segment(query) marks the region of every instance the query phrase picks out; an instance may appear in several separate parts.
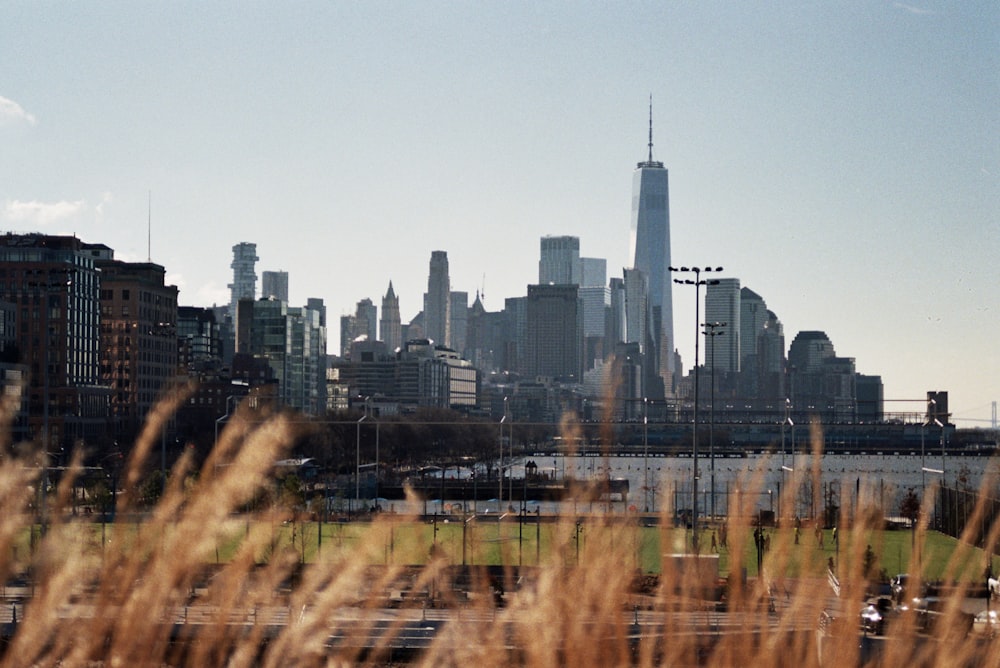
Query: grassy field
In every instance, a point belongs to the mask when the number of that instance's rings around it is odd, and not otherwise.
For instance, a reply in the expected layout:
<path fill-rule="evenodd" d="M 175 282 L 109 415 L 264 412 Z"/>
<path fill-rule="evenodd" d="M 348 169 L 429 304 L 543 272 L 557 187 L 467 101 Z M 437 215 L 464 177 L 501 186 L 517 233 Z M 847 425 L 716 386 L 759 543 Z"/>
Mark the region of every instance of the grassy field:
<path fill-rule="evenodd" d="M 294 556 L 303 563 L 332 562 L 361 551 L 367 563 L 374 565 L 427 565 L 435 556 L 451 564 L 544 566 L 585 564 L 593 550 L 608 546 L 625 557 L 621 566 L 635 572 L 660 573 L 664 554 L 691 552 L 691 530 L 680 528 L 645 527 L 633 522 L 598 519 L 578 523 L 556 519 L 539 523 L 513 520 L 445 518 L 427 521 L 386 515 L 372 522 L 275 522 L 233 516 L 215 540 L 214 563 L 230 563 L 250 533 L 269 535 L 255 557 L 262 563 L 278 552 Z M 846 560 L 865 560 L 865 551 L 871 546 L 873 577 L 920 571 L 924 580 L 946 579 L 979 583 L 988 561 L 983 550 L 962 545 L 955 539 L 930 530 L 920 536 L 905 530 L 842 530 L 836 542 L 830 529 L 823 532 L 822 547 L 812 531 L 801 533 L 796 544 L 794 529 L 767 529 L 771 551 L 760 555 L 763 567 L 786 577 L 822 576 L 831 563 L 837 571 Z M 718 526 L 702 529 L 701 554 L 717 554 L 720 576 L 743 570 L 749 578 L 758 576 L 758 553 L 750 530 L 731 529 L 727 546 L 720 543 Z M 92 555 L 102 553 L 114 541 L 133 541 L 144 528 L 139 523 L 120 522 L 116 524 L 84 523 L 71 525 Z M 23 530 L 13 546 L 14 556 L 30 556 L 41 533 L 39 525 Z M 1000 565 L 1000 560 L 993 558 L 994 573 Z M 712 549 L 712 533 L 716 535 L 716 549 Z M 172 531 L 168 522 L 163 531 Z"/>

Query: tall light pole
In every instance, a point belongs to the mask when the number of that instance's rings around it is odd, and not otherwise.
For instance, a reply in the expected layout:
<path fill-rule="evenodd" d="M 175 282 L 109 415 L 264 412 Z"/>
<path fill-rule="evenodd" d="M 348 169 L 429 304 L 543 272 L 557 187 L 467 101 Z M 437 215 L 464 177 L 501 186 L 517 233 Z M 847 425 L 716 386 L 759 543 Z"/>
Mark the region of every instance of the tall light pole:
<path fill-rule="evenodd" d="M 788 467 L 785 463 L 786 448 L 785 443 L 785 431 L 786 425 L 790 425 L 794 430 L 794 423 L 790 416 L 791 402 L 786 396 L 785 403 L 785 417 L 781 424 L 782 459 L 781 460 L 782 482 L 784 481 L 785 473 L 794 471 L 794 467 Z M 779 488 L 779 515 L 781 512 L 781 497 Z M 795 505 L 793 499 L 793 507 Z"/>
<path fill-rule="evenodd" d="M 711 391 L 710 410 L 710 454 L 711 514 L 714 519 L 716 512 L 714 449 L 714 411 L 715 389 L 715 337 L 724 335 L 725 331 L 721 328 L 727 327 L 727 323 L 714 322 L 701 325 L 705 328 L 704 335 L 708 338 L 710 346 Z"/>
<path fill-rule="evenodd" d="M 643 402 L 644 409 L 643 416 L 644 432 L 643 430 L 644 461 L 644 512 L 649 512 L 649 494 L 648 439 L 648 398 L 644 397 Z"/>
<path fill-rule="evenodd" d="M 503 398 L 504 413 L 499 424 L 499 450 L 498 473 L 498 513 L 502 507 L 503 493 L 503 457 L 504 453 L 503 446 L 503 427 L 507 417 L 508 403 L 508 396 Z"/>
<path fill-rule="evenodd" d="M 361 423 L 368 417 L 367 412 L 357 420 L 356 427 L 356 475 L 355 479 L 356 485 L 356 499 L 355 499 L 357 508 L 360 508 L 360 429 Z"/>
<path fill-rule="evenodd" d="M 697 534 L 698 514 L 697 510 L 698 466 L 698 416 L 699 394 L 699 344 L 700 334 L 699 330 L 700 312 L 700 286 L 705 285 L 716 285 L 720 281 L 716 279 L 701 279 L 701 272 L 723 272 L 723 267 L 707 267 L 703 268 L 682 266 L 678 268 L 669 266 L 669 271 L 675 273 L 694 274 L 695 279 L 672 279 L 676 283 L 682 285 L 693 285 L 695 290 L 696 316 L 695 320 L 696 326 L 694 371 L 694 409 L 692 486 L 692 516 L 693 544 L 697 551 Z"/>
<path fill-rule="evenodd" d="M 921 478 L 922 482 L 921 503 L 923 503 L 923 498 L 926 488 L 925 475 L 927 471 L 925 459 L 925 434 L 926 428 L 931 422 L 930 416 L 931 414 L 931 406 L 937 403 L 932 397 L 927 400 L 927 407 L 924 420 L 921 425 Z"/>

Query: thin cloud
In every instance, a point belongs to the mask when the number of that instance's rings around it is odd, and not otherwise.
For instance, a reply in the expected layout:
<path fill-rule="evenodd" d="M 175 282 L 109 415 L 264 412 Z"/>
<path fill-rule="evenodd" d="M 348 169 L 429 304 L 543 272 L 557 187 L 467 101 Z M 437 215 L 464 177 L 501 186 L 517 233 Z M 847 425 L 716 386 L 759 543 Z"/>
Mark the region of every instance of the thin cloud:
<path fill-rule="evenodd" d="M 37 121 L 35 117 L 16 102 L 7 98 L 0 96 L 0 123 L 7 122 L 25 122 L 32 126 L 36 125 Z"/>
<path fill-rule="evenodd" d="M 28 223 L 43 226 L 78 215 L 86 209 L 86 204 L 85 200 L 50 202 L 8 200 L 5 204 L 2 214 L 4 220 L 15 223 Z"/>
<path fill-rule="evenodd" d="M 898 2 L 894 3 L 894 5 L 897 8 L 909 12 L 913 14 L 922 15 L 928 15 L 936 13 L 929 9 L 922 8 L 913 6 Z"/>

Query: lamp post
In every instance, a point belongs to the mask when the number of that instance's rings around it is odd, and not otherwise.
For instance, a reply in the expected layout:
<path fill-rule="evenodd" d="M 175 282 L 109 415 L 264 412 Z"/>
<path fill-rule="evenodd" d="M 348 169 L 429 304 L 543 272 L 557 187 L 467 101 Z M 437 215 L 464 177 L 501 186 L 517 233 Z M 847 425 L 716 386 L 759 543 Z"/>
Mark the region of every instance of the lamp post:
<path fill-rule="evenodd" d="M 694 367 L 694 386 L 693 445 L 692 456 L 693 460 L 692 477 L 692 517 L 693 543 L 697 551 L 697 532 L 698 516 L 697 507 L 698 469 L 698 417 L 699 395 L 699 353 L 700 289 L 701 285 L 716 285 L 720 281 L 716 279 L 701 279 L 701 272 L 722 272 L 722 267 L 706 267 L 702 268 L 681 266 L 683 267 L 669 267 L 670 272 L 684 274 L 694 274 L 694 279 L 673 279 L 674 283 L 694 286 L 695 290 L 696 318 L 695 356 Z"/>
<path fill-rule="evenodd" d="M 224 408 L 226 413 L 215 420 L 215 443 L 217 443 L 219 438 L 219 429 L 221 424 L 227 421 L 235 411 L 235 407 L 230 411 L 230 403 L 235 399 L 242 399 L 245 395 L 241 394 L 227 395 Z"/>
<path fill-rule="evenodd" d="M 644 409 L 643 420 L 644 429 L 643 434 L 644 458 L 644 480 L 643 484 L 644 496 L 644 512 L 649 512 L 649 495 L 648 440 L 648 398 L 644 397 L 643 402 Z"/>
<path fill-rule="evenodd" d="M 507 418 L 508 402 L 508 396 L 503 398 L 504 412 L 499 424 L 499 450 L 498 473 L 498 514 L 501 507 L 502 509 L 503 493 L 503 458 L 504 454 L 503 445 L 503 425 Z"/>
<path fill-rule="evenodd" d="M 727 327 L 727 323 L 714 322 L 701 325 L 705 328 L 704 334 L 708 339 L 710 346 L 711 393 L 710 406 L 710 454 L 711 514 L 714 519 L 716 513 L 714 446 L 714 411 L 715 389 L 715 362 L 714 347 L 715 337 L 724 335 L 725 331 L 721 328 Z"/>
<path fill-rule="evenodd" d="M 355 478 L 356 496 L 355 501 L 357 508 L 360 508 L 360 429 L 361 423 L 368 417 L 367 412 L 359 418 L 356 423 L 356 474 Z"/>
<path fill-rule="evenodd" d="M 925 432 L 926 428 L 931 422 L 930 417 L 932 405 L 936 404 L 936 400 L 930 397 L 927 401 L 927 408 L 924 420 L 921 425 L 921 478 L 922 482 L 921 487 L 921 502 L 923 502 L 923 497 L 925 493 L 926 486 L 925 477 L 926 472 L 925 451 Z"/>
<path fill-rule="evenodd" d="M 786 472 L 793 472 L 795 468 L 786 466 L 785 461 L 786 450 L 785 431 L 786 425 L 790 425 L 794 430 L 794 423 L 789 415 L 791 406 L 791 401 L 787 398 L 785 400 L 785 417 L 781 424 L 781 439 L 782 443 L 781 464 L 781 475 L 782 481 L 784 481 Z M 781 513 L 781 496 L 779 487 L 779 516 Z M 793 506 L 795 505 L 793 499 Z"/>

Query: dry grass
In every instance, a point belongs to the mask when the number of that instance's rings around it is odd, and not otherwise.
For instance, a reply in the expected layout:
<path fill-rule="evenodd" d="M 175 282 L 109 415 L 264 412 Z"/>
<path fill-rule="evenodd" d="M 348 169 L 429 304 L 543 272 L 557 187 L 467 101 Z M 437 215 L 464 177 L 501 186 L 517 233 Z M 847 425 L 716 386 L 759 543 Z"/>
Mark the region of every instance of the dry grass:
<path fill-rule="evenodd" d="M 160 502 L 140 525 L 113 525 L 104 550 L 93 550 L 89 531 L 66 515 L 70 484 L 66 478 L 49 503 L 50 524 L 29 565 L 35 581 L 34 595 L 23 607 L 3 658 L 4 665 L 215 666 L 318 666 L 379 665 L 406 660 L 422 666 L 721 666 L 853 666 L 864 661 L 857 618 L 865 590 L 862 540 L 843 545 L 838 571 L 842 592 L 834 597 L 824 568 L 792 580 L 783 577 L 794 553 L 804 564 L 818 561 L 803 555 L 811 541 L 793 548 L 789 531 L 778 533 L 764 564 L 767 577 L 745 583 L 734 577 L 726 594 L 728 611 L 720 613 L 687 576 L 666 562 L 651 591 L 636 591 L 634 545 L 623 539 L 612 518 L 587 523 L 582 547 L 573 518 L 559 523 L 543 563 L 517 591 L 506 590 L 501 608 L 486 579 L 473 582 L 469 599 L 447 585 L 449 562 L 442 556 L 415 572 L 396 565 L 375 569 L 392 527 L 378 520 L 353 548 L 301 569 L 292 551 L 273 552 L 266 514 L 249 523 L 236 553 L 204 584 L 218 542 L 232 539 L 232 515 L 267 484 L 272 465 L 293 441 L 293 426 L 280 414 L 263 423 L 233 420 L 193 485 L 187 486 L 189 462 L 180 461 Z M 890 639 L 879 643 L 881 666 L 1000 665 L 1000 652 L 993 642 L 965 637 L 960 591 L 945 608 L 935 636 L 918 633 L 914 616 L 900 618 Z M 25 566 L 13 558 L 15 538 L 35 521 L 28 509 L 39 470 L 8 459 L 0 467 L 0 565 L 7 580 Z M 119 515 L 124 515 L 171 406 L 168 402 L 153 416 L 127 462 Z M 434 591 L 434 608 L 384 609 L 385 595 L 405 580 L 413 591 Z M 406 654 L 389 649 L 425 625 L 436 629 L 422 654 Z M 750 524 L 730 521 L 729 542 L 739 545 L 750 539 Z M 760 478 L 748 471 L 743 489 L 759 488 Z M 732 507 L 731 517 L 752 517 L 753 509 Z M 859 529 L 875 518 L 852 518 Z M 730 570 L 740 572 L 739 549 Z"/>

